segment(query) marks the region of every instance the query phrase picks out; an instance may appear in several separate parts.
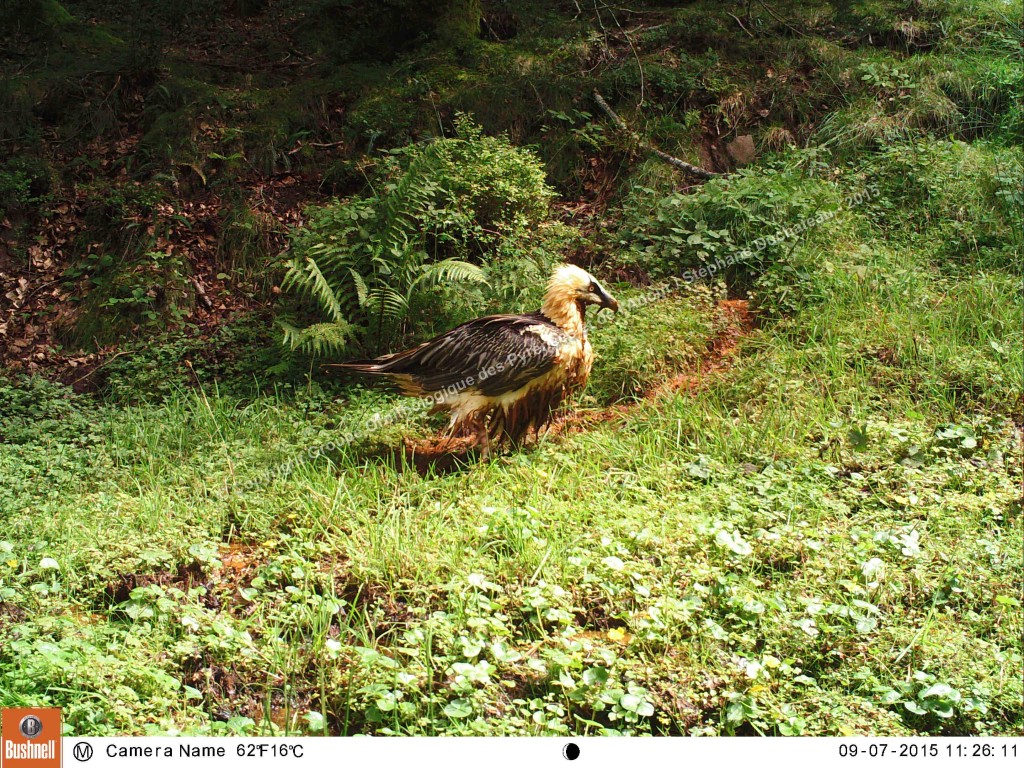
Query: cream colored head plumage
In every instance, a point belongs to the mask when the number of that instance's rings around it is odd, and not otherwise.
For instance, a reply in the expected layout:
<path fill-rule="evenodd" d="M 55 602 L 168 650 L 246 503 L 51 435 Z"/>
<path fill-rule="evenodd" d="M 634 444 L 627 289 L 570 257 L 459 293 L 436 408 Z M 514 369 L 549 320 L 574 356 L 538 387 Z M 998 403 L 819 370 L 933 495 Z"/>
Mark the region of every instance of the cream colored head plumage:
<path fill-rule="evenodd" d="M 596 279 L 586 271 L 574 265 L 565 264 L 556 268 L 548 283 L 542 307 L 542 313 L 560 327 L 573 334 L 581 334 L 583 330 L 583 312 L 586 305 L 591 304 L 617 311 L 618 303 L 605 290 Z"/>

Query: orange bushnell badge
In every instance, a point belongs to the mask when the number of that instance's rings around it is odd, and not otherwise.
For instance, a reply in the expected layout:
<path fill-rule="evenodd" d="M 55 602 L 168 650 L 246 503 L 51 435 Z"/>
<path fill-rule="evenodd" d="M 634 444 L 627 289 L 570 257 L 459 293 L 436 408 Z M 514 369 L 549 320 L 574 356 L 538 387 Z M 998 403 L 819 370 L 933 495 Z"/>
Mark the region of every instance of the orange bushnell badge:
<path fill-rule="evenodd" d="M 5 708 L 0 711 L 0 768 L 61 768 L 61 710 L 57 708 Z"/>

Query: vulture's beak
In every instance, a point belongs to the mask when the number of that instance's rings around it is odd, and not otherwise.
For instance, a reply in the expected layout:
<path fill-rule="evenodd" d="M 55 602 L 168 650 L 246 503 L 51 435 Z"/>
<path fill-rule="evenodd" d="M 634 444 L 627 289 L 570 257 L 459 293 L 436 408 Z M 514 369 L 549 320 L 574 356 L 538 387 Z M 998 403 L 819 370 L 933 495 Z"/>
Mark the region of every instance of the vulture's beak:
<path fill-rule="evenodd" d="M 601 300 L 598 308 L 607 308 L 617 313 L 619 309 L 619 305 L 617 301 L 600 286 L 598 289 Z"/>

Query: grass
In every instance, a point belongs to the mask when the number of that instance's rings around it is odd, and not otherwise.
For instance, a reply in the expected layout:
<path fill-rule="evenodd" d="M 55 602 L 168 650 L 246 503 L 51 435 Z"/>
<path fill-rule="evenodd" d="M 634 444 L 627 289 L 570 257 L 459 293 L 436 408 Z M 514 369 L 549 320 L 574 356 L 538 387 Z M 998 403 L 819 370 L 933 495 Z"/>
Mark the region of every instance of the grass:
<path fill-rule="evenodd" d="M 75 733 L 564 733 L 815 734 L 1012 733 L 1021 730 L 1020 440 L 1009 395 L 1020 391 L 1021 307 L 1013 277 L 998 270 L 950 281 L 920 251 L 870 240 L 845 269 L 829 313 L 798 312 L 746 336 L 732 365 L 696 389 L 644 400 L 615 419 L 492 461 L 424 475 L 380 449 L 431 425 L 400 419 L 346 444 L 338 437 L 398 405 L 391 395 L 348 389 L 341 400 L 313 391 L 244 400 L 180 390 L 159 404 L 112 407 L 38 383 L 8 387 L 0 465 L 6 480 L 0 630 L 9 641 L 0 657 L 0 703 L 59 703 Z M 601 360 L 592 389 L 599 400 L 629 391 L 636 373 L 618 339 L 657 341 L 664 326 L 648 318 L 671 317 L 681 336 L 670 347 L 699 354 L 709 337 L 707 298 L 699 293 L 654 304 L 594 332 Z M 265 473 L 292 460 L 290 473 Z"/>

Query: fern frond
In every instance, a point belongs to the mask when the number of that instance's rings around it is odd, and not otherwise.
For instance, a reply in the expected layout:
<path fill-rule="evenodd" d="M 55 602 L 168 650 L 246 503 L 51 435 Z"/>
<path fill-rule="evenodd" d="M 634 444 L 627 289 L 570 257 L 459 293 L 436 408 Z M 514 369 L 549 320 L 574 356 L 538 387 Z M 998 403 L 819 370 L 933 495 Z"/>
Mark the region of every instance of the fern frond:
<path fill-rule="evenodd" d="M 303 259 L 296 259 L 289 263 L 285 277 L 282 282 L 282 288 L 296 288 L 315 299 L 323 311 L 335 322 L 345 322 L 345 314 L 337 295 L 315 261 L 311 256 Z"/>
<path fill-rule="evenodd" d="M 383 162 L 371 193 L 308 211 L 307 225 L 292 236 L 292 256 L 282 285 L 310 303 L 321 323 L 306 329 L 281 325 L 286 346 L 323 355 L 347 341 L 337 334 L 350 323 L 359 323 L 356 333 L 363 349 L 384 348 L 415 326 L 410 314 L 459 308 L 461 315 L 484 302 L 481 287 L 490 284 L 485 268 L 464 259 L 468 253 L 479 254 L 485 265 L 493 249 L 507 247 L 518 254 L 530 226 L 546 218 L 550 196 L 539 161 L 500 138 L 488 137 L 465 115 L 458 117 L 458 137 L 411 145 L 394 152 L 390 162 Z M 522 274 L 507 277 L 515 286 L 523 282 Z M 505 277 L 497 273 L 492 281 L 500 285 Z"/>
<path fill-rule="evenodd" d="M 282 341 L 288 349 L 318 356 L 341 353 L 347 349 L 354 337 L 354 327 L 344 321 L 328 323 L 317 323 L 304 328 L 299 328 L 283 320 L 278 320 L 278 326 L 282 329 Z"/>
<path fill-rule="evenodd" d="M 393 320 L 403 318 L 409 306 L 406 298 L 390 286 L 382 285 L 371 290 L 368 295 L 367 306 L 383 320 Z"/>
<path fill-rule="evenodd" d="M 410 236 L 417 234 L 419 227 L 419 218 L 416 214 L 426 209 L 437 190 L 437 185 L 427 178 L 436 160 L 437 144 L 430 144 L 419 151 L 397 183 L 389 189 L 381 201 L 381 215 L 379 219 L 382 223 L 379 241 L 379 253 L 390 253 L 399 259 L 406 253 Z"/>
<path fill-rule="evenodd" d="M 368 289 L 365 281 L 362 275 L 354 269 L 350 269 L 350 273 L 355 286 L 358 300 L 360 307 L 364 307 L 367 305 Z"/>
<path fill-rule="evenodd" d="M 293 351 L 301 348 L 303 343 L 303 330 L 284 320 L 278 319 L 276 323 L 282 332 L 282 344 L 289 350 Z"/>
<path fill-rule="evenodd" d="M 420 273 L 413 283 L 413 287 L 422 282 L 429 284 L 450 283 L 470 283 L 487 285 L 488 281 L 484 270 L 477 265 L 458 259 L 446 259 L 441 261 L 423 265 L 420 269 Z"/>

